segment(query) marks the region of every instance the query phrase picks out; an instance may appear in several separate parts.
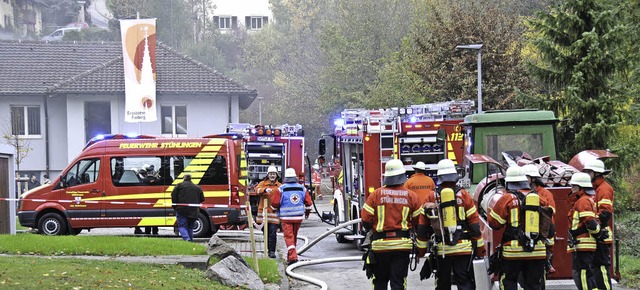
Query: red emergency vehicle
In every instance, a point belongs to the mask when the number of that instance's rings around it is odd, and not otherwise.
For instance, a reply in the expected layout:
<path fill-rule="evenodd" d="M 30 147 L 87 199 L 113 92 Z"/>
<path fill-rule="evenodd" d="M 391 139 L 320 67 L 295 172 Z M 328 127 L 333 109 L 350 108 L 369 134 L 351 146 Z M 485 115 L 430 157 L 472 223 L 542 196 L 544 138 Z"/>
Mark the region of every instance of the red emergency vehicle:
<path fill-rule="evenodd" d="M 360 210 L 366 199 L 366 195 L 382 185 L 382 174 L 387 161 L 397 158 L 403 161 L 408 172 L 413 171 L 412 165 L 422 160 L 428 167 L 428 174 L 436 180 L 437 164 L 442 159 L 449 158 L 457 162 L 463 159 L 463 133 L 460 125 L 465 115 L 473 113 L 474 101 L 452 101 L 446 102 L 416 105 L 403 108 L 394 108 L 374 110 L 360 109 L 349 109 L 341 112 L 341 119 L 335 121 L 335 132 L 329 136 L 334 138 L 334 152 L 340 159 L 342 165 L 343 185 L 334 191 L 334 221 L 335 225 L 359 218 Z M 337 241 L 342 243 L 354 240 L 359 248 L 364 238 L 364 232 L 360 224 L 336 232 Z M 325 140 L 321 139 L 319 144 L 320 154 L 324 154 Z"/>
<path fill-rule="evenodd" d="M 192 174 L 192 181 L 203 189 L 206 201 L 199 208 L 200 213 L 194 229 L 194 237 L 206 237 L 216 232 L 220 225 L 246 224 L 247 218 L 244 206 L 246 202 L 246 169 L 240 165 L 245 163 L 241 135 L 215 135 L 198 138 L 164 138 L 149 136 L 129 136 L 117 134 L 92 139 L 73 162 L 50 184 L 33 189 L 21 196 L 18 215 L 21 226 L 36 228 L 41 234 L 52 235 L 78 234 L 84 229 L 115 227 L 156 226 L 175 226 L 176 218 L 172 208 L 171 193 L 174 187 L 182 181 L 185 173 Z"/>
<path fill-rule="evenodd" d="M 273 165 L 278 169 L 280 179 L 284 176 L 284 172 L 286 168 L 294 168 L 301 183 L 304 183 L 306 179 L 305 160 L 304 131 L 300 124 L 292 125 L 285 124 L 280 126 L 264 125 L 253 125 L 246 123 L 233 123 L 228 125 L 228 132 L 232 132 L 241 133 L 244 138 L 244 150 L 247 160 L 248 191 L 253 215 L 257 214 L 257 209 L 259 202 L 259 198 L 254 189 L 256 185 L 266 177 L 267 173 L 268 167 Z"/>

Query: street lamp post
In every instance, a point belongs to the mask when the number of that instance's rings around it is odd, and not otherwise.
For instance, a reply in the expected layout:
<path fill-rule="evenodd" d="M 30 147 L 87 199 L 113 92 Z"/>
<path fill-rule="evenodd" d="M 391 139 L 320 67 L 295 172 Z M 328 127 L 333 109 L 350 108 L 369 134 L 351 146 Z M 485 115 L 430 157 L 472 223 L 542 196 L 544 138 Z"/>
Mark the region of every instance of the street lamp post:
<path fill-rule="evenodd" d="M 259 124 L 262 125 L 262 103 L 263 97 L 259 97 L 257 98 L 259 102 L 258 105 L 259 109 L 258 107 L 259 113 Z"/>
<path fill-rule="evenodd" d="M 483 44 L 471 44 L 467 45 L 460 45 L 456 46 L 456 49 L 468 49 L 477 50 L 477 58 L 478 90 L 478 113 L 482 113 L 482 69 L 481 60 L 482 50 Z"/>

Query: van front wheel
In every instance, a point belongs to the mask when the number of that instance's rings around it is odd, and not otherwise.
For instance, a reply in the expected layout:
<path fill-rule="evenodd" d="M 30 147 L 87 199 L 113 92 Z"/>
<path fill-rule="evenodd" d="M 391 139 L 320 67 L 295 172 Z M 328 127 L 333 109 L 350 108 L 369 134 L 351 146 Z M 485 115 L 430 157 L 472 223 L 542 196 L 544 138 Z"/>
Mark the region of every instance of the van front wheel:
<path fill-rule="evenodd" d="M 210 221 L 208 217 L 201 213 L 199 213 L 196 221 L 193 227 L 193 237 L 196 238 L 205 238 L 210 237 L 211 230 Z"/>
<path fill-rule="evenodd" d="M 60 215 L 56 213 L 47 213 L 39 219 L 38 226 L 38 232 L 43 235 L 55 236 L 56 235 L 63 235 L 67 234 L 67 224 L 65 219 Z"/>

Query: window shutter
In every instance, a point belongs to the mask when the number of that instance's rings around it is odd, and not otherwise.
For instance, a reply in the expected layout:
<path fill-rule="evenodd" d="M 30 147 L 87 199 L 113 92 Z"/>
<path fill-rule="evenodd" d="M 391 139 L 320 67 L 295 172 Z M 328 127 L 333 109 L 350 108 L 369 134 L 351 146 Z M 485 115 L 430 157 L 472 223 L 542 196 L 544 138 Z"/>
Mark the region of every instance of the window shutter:
<path fill-rule="evenodd" d="M 263 18 L 263 27 L 268 25 L 268 18 L 269 17 L 265 16 Z"/>
<path fill-rule="evenodd" d="M 214 16 L 213 19 L 214 24 L 216 28 L 220 28 L 219 21 L 219 16 Z"/>
<path fill-rule="evenodd" d="M 232 16 L 231 21 L 232 22 L 231 27 L 235 29 L 236 28 L 238 27 L 237 22 L 237 16 Z"/>
<path fill-rule="evenodd" d="M 245 28 L 248 30 L 252 29 L 251 28 L 251 18 L 250 16 L 246 16 L 245 19 Z"/>

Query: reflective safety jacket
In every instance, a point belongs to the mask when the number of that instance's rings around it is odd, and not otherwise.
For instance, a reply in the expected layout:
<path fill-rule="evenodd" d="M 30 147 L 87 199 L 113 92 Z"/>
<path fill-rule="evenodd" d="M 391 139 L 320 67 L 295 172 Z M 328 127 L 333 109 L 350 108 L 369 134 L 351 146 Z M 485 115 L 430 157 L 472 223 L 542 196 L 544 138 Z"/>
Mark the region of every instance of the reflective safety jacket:
<path fill-rule="evenodd" d="M 265 205 L 265 200 L 267 207 L 267 222 L 271 224 L 279 224 L 280 220 L 278 217 L 276 212 L 270 206 L 273 192 L 275 194 L 276 189 L 282 185 L 281 183 L 276 180 L 272 183 L 269 179 L 265 179 L 258 184 L 255 188 L 256 192 L 260 197 L 260 202 L 258 208 L 258 214 L 256 218 L 257 223 L 263 223 L 263 209 Z M 267 189 L 271 189 L 271 193 L 267 193 Z"/>
<path fill-rule="evenodd" d="M 415 192 L 419 196 L 421 204 L 425 203 L 428 195 L 432 194 L 435 188 L 435 184 L 432 178 L 422 173 L 415 173 L 405 182 L 404 186 L 408 189 Z"/>
<path fill-rule="evenodd" d="M 521 220 L 521 209 L 522 203 L 518 197 L 512 193 L 507 193 L 501 196 L 488 215 L 487 221 L 492 229 L 497 230 L 506 227 L 502 240 L 503 252 L 504 259 L 511 260 L 525 260 L 546 259 L 546 248 L 541 238 L 536 239 L 533 247 L 533 251 L 525 251 L 519 238 L 520 233 L 524 233 L 524 224 Z M 540 206 L 548 206 L 541 197 L 540 202 Z M 526 195 L 523 191 L 522 193 Z"/>
<path fill-rule="evenodd" d="M 591 234 L 598 234 L 600 230 L 599 224 L 595 229 L 589 230 L 588 228 L 588 224 L 596 221 L 595 204 L 591 197 L 582 190 L 578 194 L 578 199 L 569 211 L 568 216 L 570 227 L 570 231 L 574 234 L 573 239 L 577 241 L 574 247 L 568 247 L 567 252 L 582 251 L 595 251 L 596 247 L 596 240 Z"/>
<path fill-rule="evenodd" d="M 456 245 L 450 245 L 444 242 L 440 228 L 440 218 L 437 216 L 431 216 L 432 213 L 438 214 L 442 217 L 441 208 L 439 212 L 425 209 L 425 214 L 426 218 L 424 219 L 428 226 L 432 228 L 429 232 L 433 231 L 436 236 L 437 248 L 437 255 L 453 256 L 460 255 L 471 255 L 474 249 L 472 244 L 476 243 L 476 248 L 485 247 L 480 230 L 480 222 L 478 212 L 472 197 L 464 188 L 452 188 L 455 192 L 457 225 L 460 232 L 460 237 Z M 427 196 L 426 203 L 429 204 L 433 203 L 440 205 L 438 193 L 434 191 Z M 443 229 L 445 235 L 447 235 L 446 229 Z M 442 189 L 443 188 L 438 188 L 438 192 Z"/>
<path fill-rule="evenodd" d="M 395 185 L 376 189 L 373 193 L 369 194 L 361 211 L 361 215 L 363 224 L 371 226 L 373 231 L 371 247 L 374 252 L 405 251 L 411 251 L 413 246 L 413 242 L 410 237 L 410 233 L 414 225 L 418 223 L 423 213 L 423 209 L 416 193 L 407 189 L 402 185 Z M 418 250 L 426 248 L 426 240 L 417 244 Z"/>
<path fill-rule="evenodd" d="M 609 185 L 603 177 L 599 177 L 593 183 L 596 194 L 594 199 L 596 210 L 598 218 L 603 211 L 608 211 L 609 214 L 613 215 L 614 211 L 613 207 L 614 199 L 614 192 L 613 188 Z M 613 218 L 609 218 L 608 224 L 605 228 L 609 233 L 609 237 L 604 240 L 603 244 L 613 244 L 613 233 L 611 230 L 611 226 L 613 222 Z"/>
<path fill-rule="evenodd" d="M 304 218 L 305 210 L 310 210 L 312 203 L 311 196 L 307 193 L 306 189 L 303 185 L 296 183 L 285 183 L 278 188 L 273 194 L 271 204 L 272 210 L 278 210 L 278 216 L 283 222 L 296 223 L 301 223 Z"/>

